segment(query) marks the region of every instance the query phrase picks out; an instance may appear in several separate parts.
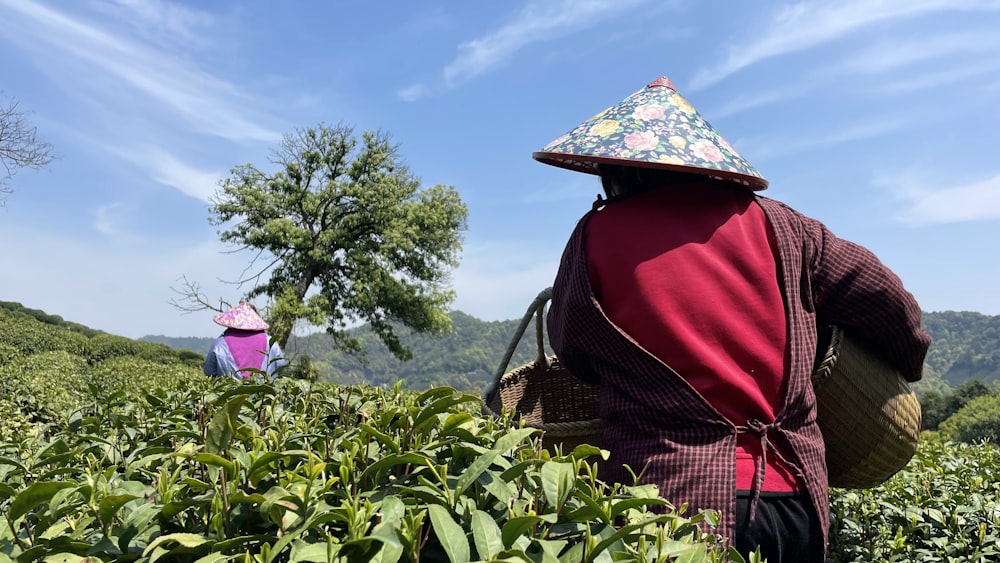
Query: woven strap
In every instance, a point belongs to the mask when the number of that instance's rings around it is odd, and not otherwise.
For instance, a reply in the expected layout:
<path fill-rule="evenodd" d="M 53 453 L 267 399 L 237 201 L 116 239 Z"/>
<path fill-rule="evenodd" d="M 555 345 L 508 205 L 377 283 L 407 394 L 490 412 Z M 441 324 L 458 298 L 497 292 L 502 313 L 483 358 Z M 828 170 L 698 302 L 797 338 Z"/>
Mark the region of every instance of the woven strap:
<path fill-rule="evenodd" d="M 540 292 L 529 306 L 503 356 L 492 383 L 485 388 L 482 396 L 484 403 L 489 403 L 498 390 L 501 379 L 506 372 L 510 361 L 533 316 L 536 317 L 536 339 L 538 354 L 536 361 L 538 365 L 547 368 L 549 363 L 544 347 L 544 306 L 552 297 L 552 287 L 548 287 Z"/>

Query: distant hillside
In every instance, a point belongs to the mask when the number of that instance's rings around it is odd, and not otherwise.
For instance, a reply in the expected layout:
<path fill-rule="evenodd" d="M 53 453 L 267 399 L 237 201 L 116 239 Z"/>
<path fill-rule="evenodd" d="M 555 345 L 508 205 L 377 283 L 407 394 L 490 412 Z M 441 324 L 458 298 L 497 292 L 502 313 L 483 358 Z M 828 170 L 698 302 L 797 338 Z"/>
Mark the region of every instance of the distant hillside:
<path fill-rule="evenodd" d="M 433 385 L 446 384 L 462 389 L 481 389 L 492 380 L 505 350 L 521 319 L 502 321 L 483 321 L 462 312 L 452 312 L 452 333 L 438 337 L 418 335 L 401 328 L 401 339 L 414 353 L 414 359 L 405 363 L 395 359 L 364 326 L 354 330 L 364 343 L 365 355 L 364 361 L 333 349 L 332 338 L 324 333 L 292 338 L 287 349 L 288 355 L 307 354 L 326 380 L 345 383 L 390 384 L 402 378 L 410 388 L 423 389 Z M 927 358 L 924 380 L 916 385 L 917 391 L 932 390 L 945 391 L 971 379 L 978 378 L 988 382 L 1000 380 L 1000 316 L 987 316 L 977 312 L 924 312 L 924 325 L 934 340 Z M 206 353 L 213 338 L 172 338 L 161 336 L 147 336 L 142 339 Z M 532 322 L 510 363 L 511 368 L 531 362 L 537 354 L 534 342 L 534 326 Z"/>
<path fill-rule="evenodd" d="M 165 344 L 175 349 L 182 350 L 190 350 L 206 356 L 209 351 L 216 337 L 171 337 L 163 335 L 148 335 L 140 338 L 139 340 L 148 342 Z"/>
<path fill-rule="evenodd" d="M 974 312 L 945 311 L 924 314 L 924 326 L 934 339 L 927 360 L 927 371 L 929 378 L 938 377 L 950 387 L 955 387 L 965 381 L 972 379 L 980 379 L 987 382 L 1000 381 L 1000 316 L 989 316 Z"/>
<path fill-rule="evenodd" d="M 398 379 L 404 380 L 407 388 L 424 389 L 438 385 L 449 385 L 459 389 L 478 391 L 491 381 L 521 320 L 483 321 L 461 312 L 451 312 L 452 329 L 450 333 L 438 336 L 418 335 L 405 328 L 397 328 L 400 339 L 414 354 L 413 360 L 405 362 L 397 360 L 365 326 L 350 331 L 362 340 L 363 352 L 362 356 L 353 356 L 335 349 L 332 337 L 322 332 L 304 336 L 292 336 L 286 351 L 286 356 L 307 355 L 324 380 L 339 383 L 363 383 L 371 385 L 391 385 Z M 178 338 L 150 334 L 141 340 L 206 354 L 215 338 L 196 337 Z M 508 366 L 512 368 L 531 362 L 538 354 L 533 321 Z"/>

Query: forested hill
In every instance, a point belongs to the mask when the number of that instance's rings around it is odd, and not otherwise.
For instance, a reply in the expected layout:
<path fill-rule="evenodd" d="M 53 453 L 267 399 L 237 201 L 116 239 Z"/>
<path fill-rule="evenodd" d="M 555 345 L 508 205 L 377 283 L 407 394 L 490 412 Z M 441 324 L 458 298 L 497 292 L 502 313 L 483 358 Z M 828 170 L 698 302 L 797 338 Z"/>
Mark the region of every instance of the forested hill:
<path fill-rule="evenodd" d="M 304 337 L 293 337 L 288 346 L 288 354 L 307 353 L 324 378 L 337 382 L 350 383 L 384 384 L 403 378 L 409 388 L 422 389 L 432 385 L 450 385 L 460 389 L 479 390 L 492 379 L 520 321 L 483 321 L 462 312 L 452 312 L 452 333 L 439 337 L 418 335 L 401 328 L 401 340 L 413 351 L 414 359 L 405 363 L 395 359 L 365 327 L 355 329 L 365 344 L 366 356 L 365 363 L 332 349 L 332 341 L 328 335 L 320 333 Z M 924 325 L 935 340 L 928 355 L 924 381 L 917 385 L 918 389 L 948 390 L 969 379 L 1000 380 L 1000 316 L 989 316 L 973 312 L 924 312 Z M 160 336 L 147 336 L 142 339 L 206 353 L 213 338 L 172 338 Z M 537 353 L 532 322 L 508 367 L 512 368 L 532 361 Z"/>
<path fill-rule="evenodd" d="M 401 342 L 413 352 L 413 359 L 405 362 L 396 359 L 365 326 L 352 330 L 363 342 L 364 356 L 360 358 L 333 349 L 332 338 L 323 332 L 305 336 L 291 336 L 285 355 L 307 354 L 324 379 L 340 383 L 391 384 L 402 378 L 410 389 L 423 389 L 439 385 L 447 385 L 464 390 L 479 390 L 492 380 L 521 320 L 483 321 L 457 310 L 451 314 L 452 332 L 441 336 L 418 335 L 405 328 L 396 328 Z M 538 354 L 535 333 L 535 325 L 533 321 L 528 327 L 521 342 L 509 364 L 512 368 L 531 362 Z M 144 336 L 143 340 L 206 353 L 214 338 L 175 338 L 156 335 Z"/>

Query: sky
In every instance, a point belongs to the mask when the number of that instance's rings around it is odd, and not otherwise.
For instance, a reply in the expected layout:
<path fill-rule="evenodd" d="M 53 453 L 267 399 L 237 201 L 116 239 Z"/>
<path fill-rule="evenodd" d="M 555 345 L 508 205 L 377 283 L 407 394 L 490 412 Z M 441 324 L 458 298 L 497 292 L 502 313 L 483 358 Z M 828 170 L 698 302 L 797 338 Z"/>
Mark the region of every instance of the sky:
<path fill-rule="evenodd" d="M 275 172 L 268 159 L 286 134 L 321 123 L 388 132 L 422 186 L 453 185 L 470 211 L 460 264 L 452 273 L 453 308 L 485 320 L 519 319 L 538 292 L 552 283 L 565 241 L 601 189 L 596 177 L 537 163 L 531 153 L 660 76 L 668 76 L 682 95 L 771 183 L 763 193 L 825 223 L 836 235 L 866 246 L 899 275 L 925 311 L 958 310 L 1000 316 L 1000 0 L 857 0 L 782 2 L 701 2 L 697 0 L 514 0 L 502 2 L 402 2 L 94 0 L 60 1 L 0 0 L 0 100 L 14 100 L 57 156 L 46 168 L 16 173 L 0 212 L 0 298 L 118 335 L 216 336 L 210 312 L 183 313 L 170 304 L 185 278 L 197 282 L 206 298 L 236 303 L 247 289 L 232 285 L 252 257 L 223 244 L 209 221 L 210 198 L 233 167 L 248 163 Z"/>

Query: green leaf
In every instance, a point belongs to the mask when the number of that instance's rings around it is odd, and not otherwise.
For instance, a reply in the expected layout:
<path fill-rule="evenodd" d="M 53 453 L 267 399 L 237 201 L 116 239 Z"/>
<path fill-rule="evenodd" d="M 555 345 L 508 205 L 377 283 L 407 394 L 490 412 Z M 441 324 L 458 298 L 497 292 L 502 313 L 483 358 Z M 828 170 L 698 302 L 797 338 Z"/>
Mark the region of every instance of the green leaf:
<path fill-rule="evenodd" d="M 371 560 L 378 563 L 397 563 L 404 552 L 404 547 L 399 537 L 399 533 L 397 529 L 399 521 L 391 521 L 383 520 L 383 522 L 375 527 L 370 535 L 374 538 L 378 539 L 382 542 L 382 546 L 379 552 Z"/>
<path fill-rule="evenodd" d="M 436 415 L 443 413 L 455 405 L 480 399 L 470 394 L 463 394 L 453 390 L 453 394 L 438 399 L 423 408 L 414 419 L 413 425 L 414 429 L 421 430 L 425 430 L 432 420 L 436 420 Z"/>
<path fill-rule="evenodd" d="M 398 496 L 392 495 L 382 499 L 379 513 L 382 519 L 382 523 L 394 523 L 398 522 L 404 518 L 406 509 L 405 504 Z"/>
<path fill-rule="evenodd" d="M 331 560 L 330 546 L 326 541 L 309 543 L 300 540 L 292 544 L 289 563 L 307 562 L 316 563 L 324 563 Z M 334 551 L 338 546 L 334 545 Z"/>
<path fill-rule="evenodd" d="M 661 498 L 630 498 L 614 502 L 611 508 L 610 515 L 613 518 L 629 509 L 645 506 L 670 506 L 669 502 Z"/>
<path fill-rule="evenodd" d="M 266 395 L 275 395 L 276 391 L 273 386 L 264 384 L 242 384 L 232 388 L 221 395 L 217 402 L 225 401 L 232 397 L 236 397 L 241 396 L 245 398 L 250 395 L 255 395 L 259 394 Z M 226 405 L 226 409 L 231 402 L 230 400 Z"/>
<path fill-rule="evenodd" d="M 218 455 L 203 452 L 195 455 L 194 460 L 209 466 L 223 468 L 229 477 L 234 477 L 237 468 L 233 462 Z M 228 452 L 228 445 L 227 447 L 227 454 Z"/>
<path fill-rule="evenodd" d="M 491 471 L 484 471 L 477 480 L 482 487 L 504 505 L 508 505 L 509 501 L 516 492 L 516 488 L 502 479 L 499 473 Z"/>
<path fill-rule="evenodd" d="M 193 533 L 175 533 L 161 536 L 157 538 L 147 546 L 143 553 L 145 557 L 152 551 L 163 544 L 168 543 L 176 543 L 183 547 L 190 548 L 195 548 L 211 542 L 209 538 Z"/>
<path fill-rule="evenodd" d="M 47 556 L 41 561 L 44 563 L 91 563 L 94 559 L 88 556 L 83 556 L 72 553 L 59 553 Z"/>
<path fill-rule="evenodd" d="M 471 414 L 463 412 L 459 413 L 454 413 L 449 415 L 442 426 L 442 432 L 449 432 L 469 422 L 474 420 Z"/>
<path fill-rule="evenodd" d="M 241 394 L 228 401 L 223 408 L 216 413 L 208 427 L 205 441 L 208 452 L 219 455 L 228 451 L 233 438 L 239 421 L 238 416 L 243 404 L 247 398 L 246 394 Z"/>
<path fill-rule="evenodd" d="M 15 496 L 18 492 L 13 487 L 5 483 L 0 482 L 0 500 L 4 500 L 11 497 Z"/>
<path fill-rule="evenodd" d="M 428 510 L 434 531 L 449 558 L 452 563 L 468 563 L 470 559 L 470 547 L 463 529 L 456 523 L 447 509 L 438 505 L 429 505 Z"/>
<path fill-rule="evenodd" d="M 10 465 L 16 467 L 23 473 L 27 473 L 28 469 L 25 465 L 18 460 L 7 457 L 0 457 L 0 465 Z"/>
<path fill-rule="evenodd" d="M 75 487 L 77 484 L 63 481 L 43 481 L 34 483 L 18 494 L 11 503 L 8 515 L 10 521 L 15 521 L 19 518 L 38 506 L 47 502 L 60 490 L 67 488 Z"/>
<path fill-rule="evenodd" d="M 212 552 L 194 561 L 194 563 L 218 563 L 226 561 L 230 561 L 245 556 L 242 554 L 227 555 L 217 552 Z"/>
<path fill-rule="evenodd" d="M 309 453 L 304 451 L 296 450 L 295 451 L 273 452 L 266 452 L 251 463 L 247 478 L 250 484 L 255 486 L 266 476 L 275 472 L 274 465 L 278 462 L 284 460 L 290 461 L 296 459 L 303 459 L 308 458 Z"/>
<path fill-rule="evenodd" d="M 119 509 L 127 503 L 142 497 L 127 494 L 120 495 L 109 495 L 100 500 L 98 513 L 100 522 L 104 525 L 108 525 L 117 513 Z"/>
<path fill-rule="evenodd" d="M 543 464 L 540 472 L 543 492 L 549 504 L 559 510 L 573 492 L 576 476 L 574 468 L 571 463 L 548 461 Z"/>
<path fill-rule="evenodd" d="M 383 547 L 382 540 L 380 537 L 369 536 L 348 541 L 340 545 L 338 554 L 347 561 L 363 561 L 367 562 L 372 561 L 375 556 Z"/>
<path fill-rule="evenodd" d="M 384 447 L 388 448 L 392 453 L 396 454 L 400 453 L 400 447 L 396 440 L 387 434 L 380 431 L 366 423 L 361 423 L 360 427 L 363 433 L 366 433 L 372 436 Z"/>
<path fill-rule="evenodd" d="M 502 527 L 502 541 L 505 546 L 512 546 L 519 537 L 530 535 L 531 530 L 537 525 L 546 521 L 543 517 L 536 515 L 515 516 L 507 520 Z"/>
<path fill-rule="evenodd" d="M 415 453 L 406 453 L 402 454 L 394 454 L 387 456 L 365 469 L 361 476 L 361 482 L 368 482 L 364 479 L 369 479 L 374 475 L 381 475 L 382 471 L 391 467 L 402 465 L 430 466 L 431 462 L 426 456 Z"/>
<path fill-rule="evenodd" d="M 472 515 L 472 526 L 474 543 L 480 560 L 487 560 L 494 559 L 504 548 L 504 544 L 502 539 L 501 530 L 492 517 L 480 510 L 476 510 Z"/>
<path fill-rule="evenodd" d="M 577 510 L 584 517 L 579 520 L 588 521 L 598 519 L 608 525 L 612 525 L 613 521 L 609 514 L 591 497 L 583 491 L 576 491 L 576 497 L 583 502 L 585 506 Z"/>
<path fill-rule="evenodd" d="M 506 452 L 516 447 L 533 434 L 538 432 L 538 429 L 528 428 L 522 428 L 508 432 L 499 438 L 496 442 L 493 449 L 502 452 Z"/>
<path fill-rule="evenodd" d="M 593 561 L 612 545 L 632 533 L 649 525 L 665 523 L 669 522 L 677 516 L 669 514 L 665 514 L 645 519 L 642 521 L 624 526 L 600 541 L 588 554 L 588 561 Z"/>

